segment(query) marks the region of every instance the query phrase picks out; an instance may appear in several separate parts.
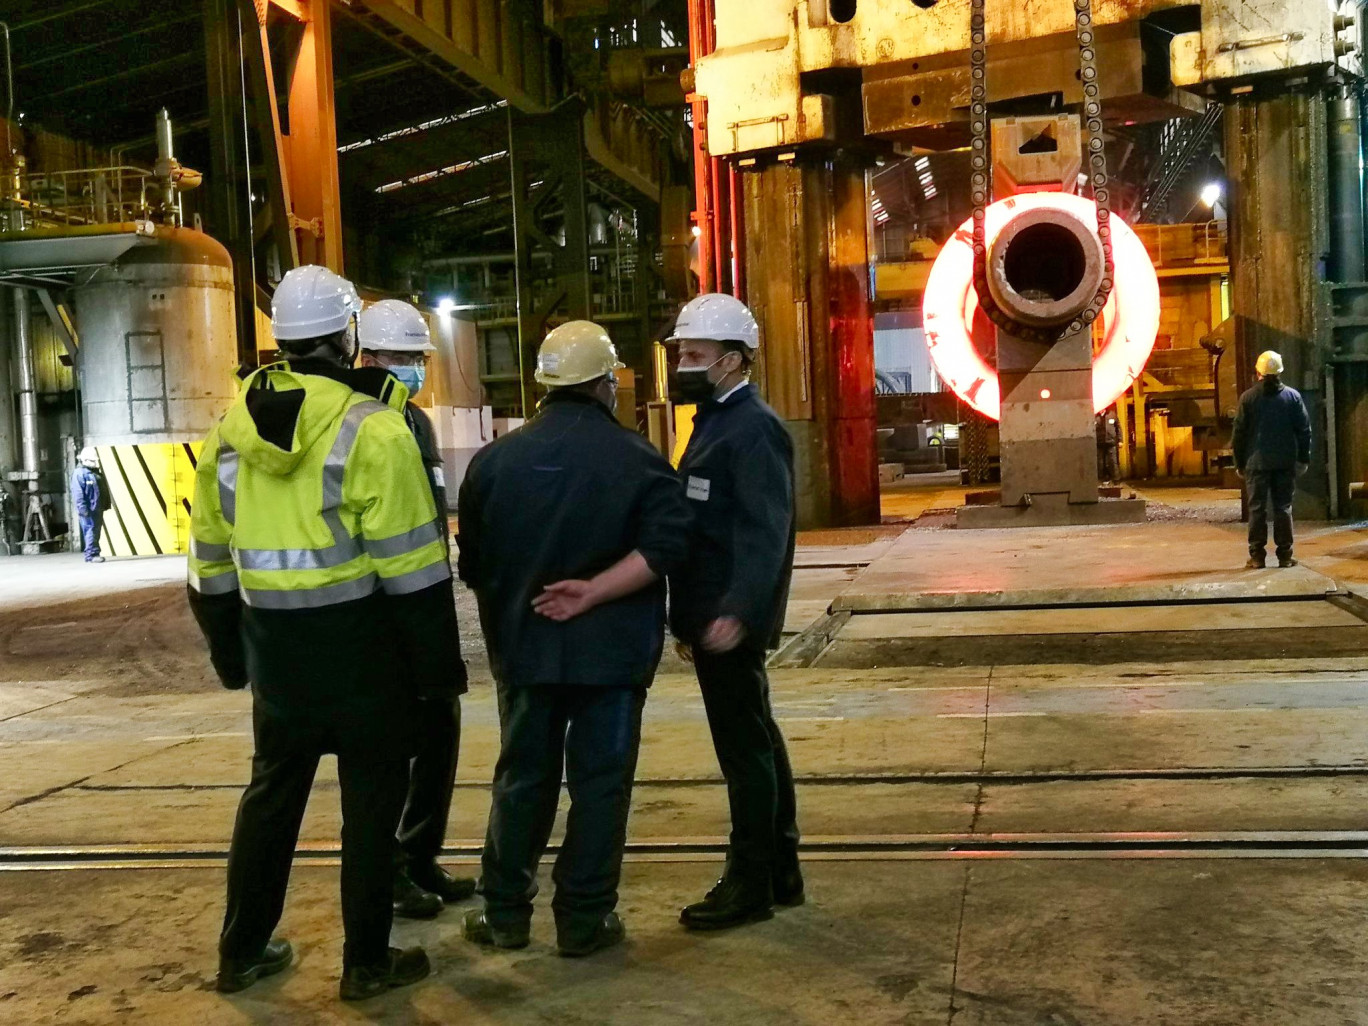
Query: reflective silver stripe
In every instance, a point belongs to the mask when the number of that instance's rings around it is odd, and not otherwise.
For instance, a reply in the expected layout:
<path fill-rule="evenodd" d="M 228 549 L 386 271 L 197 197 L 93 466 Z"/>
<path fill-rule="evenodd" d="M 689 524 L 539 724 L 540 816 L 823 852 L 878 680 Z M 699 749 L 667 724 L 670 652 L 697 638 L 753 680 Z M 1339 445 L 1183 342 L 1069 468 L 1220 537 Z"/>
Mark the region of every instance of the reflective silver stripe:
<path fill-rule="evenodd" d="M 194 590 L 204 595 L 217 595 L 230 593 L 238 590 L 238 576 L 235 571 L 207 577 L 203 577 L 192 572 L 188 574 L 188 583 Z"/>
<path fill-rule="evenodd" d="M 235 525 L 236 493 L 238 470 L 238 453 L 230 447 L 221 443 L 218 458 L 218 479 L 220 508 L 225 521 L 230 525 Z"/>
<path fill-rule="evenodd" d="M 345 415 L 333 444 L 324 462 L 322 477 L 321 514 L 334 538 L 333 546 L 319 549 L 296 548 L 286 549 L 236 549 L 235 556 L 237 564 L 242 570 L 269 571 L 326 569 L 344 565 L 362 556 L 361 542 L 349 534 L 341 520 L 340 510 L 346 462 L 354 446 L 362 422 L 370 415 L 390 408 L 375 401 L 364 401 L 350 408 Z M 273 604 L 265 608 L 289 608 L 306 607 L 312 603 L 304 602 L 299 607 L 270 600 Z M 249 590 L 249 596 L 257 596 L 263 592 Z M 258 605 L 249 597 L 249 604 Z"/>
<path fill-rule="evenodd" d="M 243 589 L 243 597 L 247 604 L 255 608 L 268 609 L 295 609 L 318 608 L 363 598 L 375 592 L 379 583 L 378 576 L 372 573 L 357 579 L 314 588 L 289 590 Z"/>
<path fill-rule="evenodd" d="M 342 522 L 339 511 L 342 501 L 345 466 L 356 441 L 362 422 L 370 415 L 391 409 L 382 403 L 367 400 L 351 407 L 344 416 L 340 429 L 324 462 L 323 471 L 322 516 L 331 529 L 336 545 L 355 544 Z"/>
<path fill-rule="evenodd" d="M 417 570 L 391 578 L 381 578 L 381 584 L 386 594 L 393 595 L 409 594 L 451 578 L 450 566 L 443 560 Z"/>
<path fill-rule="evenodd" d="M 236 550 L 236 562 L 242 570 L 306 570 L 325 569 L 343 565 L 361 556 L 363 552 L 356 540 L 349 537 L 346 542 L 323 549 L 242 549 Z"/>
<path fill-rule="evenodd" d="M 363 544 L 368 554 L 375 558 L 389 558 L 403 555 L 416 550 L 441 539 L 441 530 L 438 519 L 429 522 L 411 530 L 385 539 L 364 539 Z"/>
<path fill-rule="evenodd" d="M 206 562 L 225 562 L 232 559 L 232 551 L 229 545 L 223 544 L 216 544 L 199 541 L 192 536 L 189 543 L 190 553 L 196 558 Z"/>

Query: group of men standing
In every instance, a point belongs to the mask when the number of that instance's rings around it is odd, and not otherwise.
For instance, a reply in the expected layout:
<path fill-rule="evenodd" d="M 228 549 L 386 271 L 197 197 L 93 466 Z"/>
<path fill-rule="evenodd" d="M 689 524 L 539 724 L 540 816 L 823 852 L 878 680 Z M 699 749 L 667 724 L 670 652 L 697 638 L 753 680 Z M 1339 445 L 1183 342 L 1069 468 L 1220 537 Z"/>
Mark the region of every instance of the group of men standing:
<path fill-rule="evenodd" d="M 760 340 L 750 310 L 730 296 L 709 294 L 688 303 L 676 324 L 679 390 L 700 405 L 678 473 L 640 436 L 615 420 L 617 352 L 599 325 L 575 320 L 550 332 L 538 353 L 536 380 L 549 391 L 533 419 L 476 454 L 459 492 L 459 574 L 476 595 L 497 691 L 502 740 L 479 884 L 484 906 L 467 912 L 463 932 L 475 942 L 513 949 L 528 944 L 538 863 L 548 843 L 564 777 L 572 802 L 553 874 L 557 949 L 564 956 L 583 956 L 621 941 L 625 931 L 615 910 L 645 698 L 664 648 L 667 580 L 672 631 L 692 655 L 729 798 L 733 825 L 726 868 L 719 884 L 679 916 L 687 928 L 716 929 L 764 918 L 804 899 L 792 772 L 772 711 L 763 659 L 782 626 L 794 547 L 792 448 L 787 433 L 747 380 Z M 475 893 L 476 881 L 453 878 L 438 865 L 455 775 L 466 672 L 460 651 L 445 522 L 446 496 L 430 423 L 407 399 L 421 388 L 429 341 L 424 318 L 409 305 L 387 300 L 362 311 L 354 286 L 322 267 L 288 272 L 273 298 L 273 328 L 283 360 L 254 372 L 203 447 L 197 470 L 189 565 L 189 600 L 223 684 L 252 688 L 255 754 L 233 834 L 217 987 L 232 993 L 286 968 L 293 958 L 288 942 L 274 938 L 301 820 L 320 756 L 336 753 L 342 798 L 343 1000 L 367 998 L 421 979 L 431 970 L 425 952 L 388 946 L 393 915 L 426 918 Z"/>

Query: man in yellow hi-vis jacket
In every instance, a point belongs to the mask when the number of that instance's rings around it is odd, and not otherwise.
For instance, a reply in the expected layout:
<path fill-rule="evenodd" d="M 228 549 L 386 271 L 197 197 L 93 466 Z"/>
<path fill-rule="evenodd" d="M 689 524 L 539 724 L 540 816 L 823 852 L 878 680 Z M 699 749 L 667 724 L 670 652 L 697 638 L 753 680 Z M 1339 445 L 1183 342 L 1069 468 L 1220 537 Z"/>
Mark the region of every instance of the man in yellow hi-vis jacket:
<path fill-rule="evenodd" d="M 342 803 L 342 905 L 345 936 L 342 999 L 367 998 L 426 976 L 430 966 L 424 950 L 389 948 L 395 834 L 407 789 L 409 756 L 425 703 L 450 704 L 465 688 L 446 546 L 419 451 L 402 413 L 408 389 L 393 379 L 375 400 L 350 384 L 359 301 L 351 284 L 324 268 L 308 266 L 289 271 L 273 297 L 273 331 L 288 362 L 256 370 L 205 443 L 197 468 L 189 563 L 191 607 L 209 643 L 211 660 L 225 687 L 252 687 L 255 748 L 251 780 L 240 805 L 229 858 L 226 920 L 220 940 L 219 991 L 234 992 L 290 965 L 290 944 L 271 937 L 282 910 L 290 866 L 306 802 L 321 754 L 336 753 Z"/>

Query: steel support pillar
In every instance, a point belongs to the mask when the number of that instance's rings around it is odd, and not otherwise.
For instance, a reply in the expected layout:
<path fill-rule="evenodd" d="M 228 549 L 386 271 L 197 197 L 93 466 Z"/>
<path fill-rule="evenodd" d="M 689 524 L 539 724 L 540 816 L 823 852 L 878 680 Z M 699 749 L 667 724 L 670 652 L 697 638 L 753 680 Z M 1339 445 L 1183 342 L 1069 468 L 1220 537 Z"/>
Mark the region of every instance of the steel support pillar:
<path fill-rule="evenodd" d="M 208 197 L 208 226 L 215 237 L 226 246 L 232 256 L 235 286 L 235 325 L 239 362 L 245 367 L 256 366 L 256 333 L 255 260 L 246 133 L 246 98 L 243 82 L 243 23 L 239 0 L 205 0 L 203 14 L 208 84 L 211 172 L 205 184 Z M 255 14 L 247 26 L 256 30 Z"/>
<path fill-rule="evenodd" d="M 1298 481 L 1294 515 L 1315 519 L 1328 515 L 1328 489 L 1338 475 L 1327 464 L 1327 426 L 1325 415 L 1326 354 L 1317 330 L 1316 304 L 1328 238 L 1326 102 L 1318 92 L 1302 91 L 1270 96 L 1249 94 L 1228 105 L 1225 115 L 1225 146 L 1230 198 L 1231 311 L 1235 321 L 1235 355 L 1239 386 L 1246 389 L 1254 379 L 1254 363 L 1260 351 L 1275 350 L 1284 356 L 1286 383 L 1299 390 L 1306 400 L 1313 428 L 1311 470 Z M 1342 414 L 1368 401 L 1363 388 L 1353 385 L 1337 399 Z M 1348 466 L 1342 445 L 1339 473 Z"/>
<path fill-rule="evenodd" d="M 807 166 L 779 163 L 742 176 L 748 300 L 761 326 L 762 350 L 755 381 L 789 428 L 795 443 L 797 467 L 797 515 L 800 528 L 878 523 L 880 516 L 875 421 L 872 322 L 869 281 L 866 176 L 863 168 L 839 159 Z"/>
<path fill-rule="evenodd" d="M 282 146 L 292 208 L 289 224 L 293 232 L 299 263 L 324 265 L 339 273 L 344 270 L 332 52 L 332 16 L 329 0 L 309 0 L 303 5 L 303 30 L 290 74 L 288 92 L 288 131 L 282 134 Z"/>
<path fill-rule="evenodd" d="M 531 416 L 535 408 L 534 374 L 536 353 L 553 316 L 563 319 L 592 319 L 583 115 L 583 102 L 572 98 L 546 114 L 526 114 L 509 107 L 509 147 L 518 319 L 518 359 L 521 381 L 521 404 L 525 416 Z M 534 282 L 532 259 L 534 250 L 550 253 L 553 279 L 548 283 Z"/>

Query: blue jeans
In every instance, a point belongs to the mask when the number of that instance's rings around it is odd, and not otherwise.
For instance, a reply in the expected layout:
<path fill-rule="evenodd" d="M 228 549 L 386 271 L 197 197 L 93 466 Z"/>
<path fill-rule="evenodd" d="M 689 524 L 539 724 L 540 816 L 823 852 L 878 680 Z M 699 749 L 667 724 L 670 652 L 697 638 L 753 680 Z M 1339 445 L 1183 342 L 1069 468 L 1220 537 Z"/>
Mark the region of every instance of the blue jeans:
<path fill-rule="evenodd" d="M 490 923 L 502 926 L 529 921 L 537 890 L 537 868 L 554 825 L 563 771 L 571 799 L 563 844 L 552 873 L 556 889 L 552 905 L 558 926 L 597 923 L 616 906 L 646 691 L 632 688 L 542 685 L 498 688 L 502 748 L 495 771 L 492 807 L 482 861 L 481 889 Z"/>
<path fill-rule="evenodd" d="M 100 527 L 94 517 L 79 516 L 85 559 L 89 561 L 100 556 L 99 539 Z"/>

